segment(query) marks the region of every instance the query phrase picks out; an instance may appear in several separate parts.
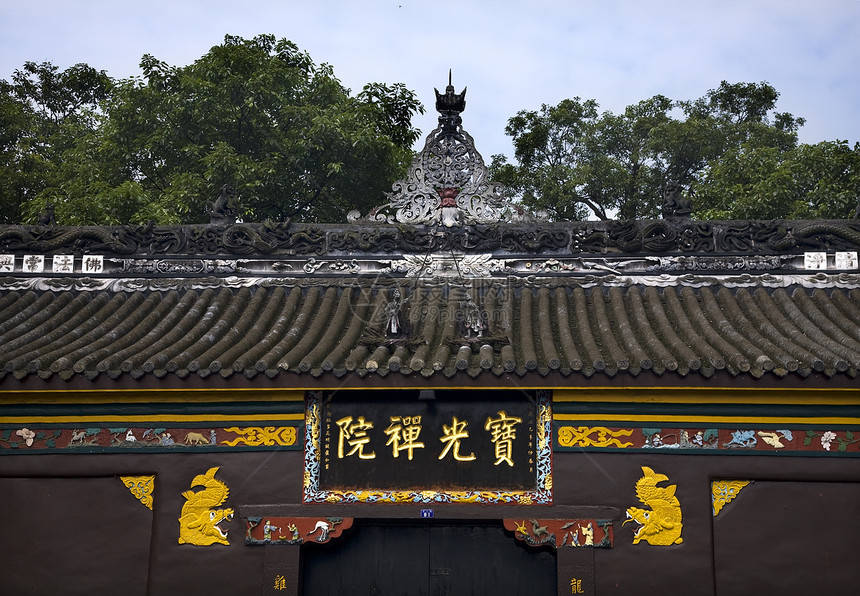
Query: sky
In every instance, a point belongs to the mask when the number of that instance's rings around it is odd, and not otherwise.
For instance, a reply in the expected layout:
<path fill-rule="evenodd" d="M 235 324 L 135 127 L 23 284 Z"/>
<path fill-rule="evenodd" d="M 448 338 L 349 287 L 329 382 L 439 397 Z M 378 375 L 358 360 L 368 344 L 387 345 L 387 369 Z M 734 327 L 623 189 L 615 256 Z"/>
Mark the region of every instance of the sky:
<path fill-rule="evenodd" d="M 781 93 L 776 109 L 807 119 L 799 138 L 805 144 L 837 139 L 860 143 L 860 0 L 461 0 L 456 2 L 404 0 L 137 0 L 0 0 L 0 78 L 7 79 L 26 61 L 49 61 L 62 69 L 82 61 L 118 79 L 140 74 L 139 61 L 146 52 L 176 67 L 192 63 L 229 34 L 248 38 L 265 33 L 292 40 L 317 63 L 330 63 L 337 77 L 355 93 L 368 82 L 403 83 L 417 93 L 428 112 L 412 121 L 422 132 L 422 140 L 436 126 L 434 87 L 443 92 L 451 69 L 456 92 L 468 87 L 463 123 L 487 163 L 493 154 L 513 155 L 512 140 L 503 133 L 507 120 L 521 110 L 535 110 L 574 97 L 597 100 L 602 110 L 615 112 L 658 93 L 677 100 L 697 99 L 722 82 L 768 82 Z"/>

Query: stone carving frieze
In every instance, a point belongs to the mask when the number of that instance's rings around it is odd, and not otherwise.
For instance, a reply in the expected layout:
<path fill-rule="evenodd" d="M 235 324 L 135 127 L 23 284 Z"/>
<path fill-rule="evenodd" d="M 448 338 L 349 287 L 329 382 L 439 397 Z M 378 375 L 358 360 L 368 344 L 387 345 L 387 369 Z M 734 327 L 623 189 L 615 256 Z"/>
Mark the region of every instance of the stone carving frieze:
<path fill-rule="evenodd" d="M 404 255 L 402 259 L 391 261 L 388 269 L 384 270 L 385 273 L 401 273 L 409 277 L 420 277 L 424 276 L 437 277 L 489 277 L 494 274 L 507 272 L 508 268 L 505 260 L 494 258 L 492 254 L 474 255 L 462 255 L 458 256 L 442 254 L 433 254 L 431 255 Z"/>
<path fill-rule="evenodd" d="M 365 278 L 361 283 L 352 275 L 286 276 L 274 277 L 254 276 L 148 277 L 119 278 L 65 277 L 21 277 L 0 276 L 0 291 L 81 291 L 100 292 L 177 291 L 227 288 L 231 289 L 261 287 L 353 287 L 358 283 L 363 286 L 384 286 L 395 282 L 391 270 L 380 269 L 377 275 Z M 660 288 L 669 287 L 783 288 L 794 286 L 808 288 L 860 288 L 860 273 L 825 274 L 792 274 L 746 273 L 705 275 L 697 273 L 637 275 L 599 271 L 575 275 L 540 275 L 537 271 L 532 274 L 518 276 L 506 274 L 492 275 L 489 279 L 514 287 L 581 287 L 585 289 L 598 286 L 627 288 L 632 285 L 652 286 Z M 424 287 L 469 286 L 469 278 L 455 276 L 435 276 L 417 275 Z"/>
<path fill-rule="evenodd" d="M 858 250 L 860 246 L 860 220 L 699 222 L 659 220 L 552 223 L 548 222 L 481 225 L 467 225 L 442 231 L 432 226 L 372 224 L 351 225 L 301 224 L 237 224 L 225 226 L 197 225 L 162 227 L 150 226 L 94 227 L 0 226 L 0 254 L 25 255 L 75 255 L 99 254 L 118 258 L 180 256 L 215 259 L 257 256 L 281 257 L 292 256 L 347 256 L 437 252 L 502 253 L 506 255 L 549 254 L 556 256 L 605 255 L 635 255 L 668 256 L 712 254 L 778 254 L 824 251 Z"/>

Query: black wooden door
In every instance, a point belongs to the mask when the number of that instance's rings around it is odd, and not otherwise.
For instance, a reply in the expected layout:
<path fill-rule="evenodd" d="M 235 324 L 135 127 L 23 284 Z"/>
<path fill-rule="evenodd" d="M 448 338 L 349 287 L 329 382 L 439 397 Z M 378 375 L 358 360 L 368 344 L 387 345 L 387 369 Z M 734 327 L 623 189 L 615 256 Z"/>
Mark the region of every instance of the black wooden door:
<path fill-rule="evenodd" d="M 556 594 L 556 560 L 554 551 L 529 549 L 507 534 L 500 524 L 417 523 L 363 522 L 357 520 L 353 529 L 338 541 L 325 545 L 306 545 L 302 550 L 303 592 L 306 596 L 346 595 L 415 596 L 499 596 L 525 594 L 539 596 Z"/>

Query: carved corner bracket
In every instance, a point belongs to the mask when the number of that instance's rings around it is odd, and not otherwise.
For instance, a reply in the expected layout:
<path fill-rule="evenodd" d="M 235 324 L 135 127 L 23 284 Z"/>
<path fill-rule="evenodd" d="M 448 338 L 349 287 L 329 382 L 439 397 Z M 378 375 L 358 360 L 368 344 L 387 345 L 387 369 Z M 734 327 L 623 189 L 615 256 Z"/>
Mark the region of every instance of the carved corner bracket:
<path fill-rule="evenodd" d="M 716 517 L 723 508 L 730 502 L 735 499 L 743 488 L 749 485 L 753 481 L 747 480 L 716 480 L 711 483 L 712 494 L 713 516 Z"/>

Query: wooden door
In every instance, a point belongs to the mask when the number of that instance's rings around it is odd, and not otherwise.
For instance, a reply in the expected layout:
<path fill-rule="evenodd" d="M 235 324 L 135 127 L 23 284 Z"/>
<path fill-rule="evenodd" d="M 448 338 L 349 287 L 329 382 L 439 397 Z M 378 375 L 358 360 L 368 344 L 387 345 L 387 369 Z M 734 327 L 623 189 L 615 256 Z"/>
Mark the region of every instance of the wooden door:
<path fill-rule="evenodd" d="M 500 524 L 420 523 L 361 522 L 357 520 L 354 528 L 340 540 L 326 545 L 305 545 L 302 552 L 303 594 L 316 596 L 335 595 L 471 596 L 515 594 L 556 595 L 556 560 L 554 551 L 529 549 L 507 534 Z"/>

